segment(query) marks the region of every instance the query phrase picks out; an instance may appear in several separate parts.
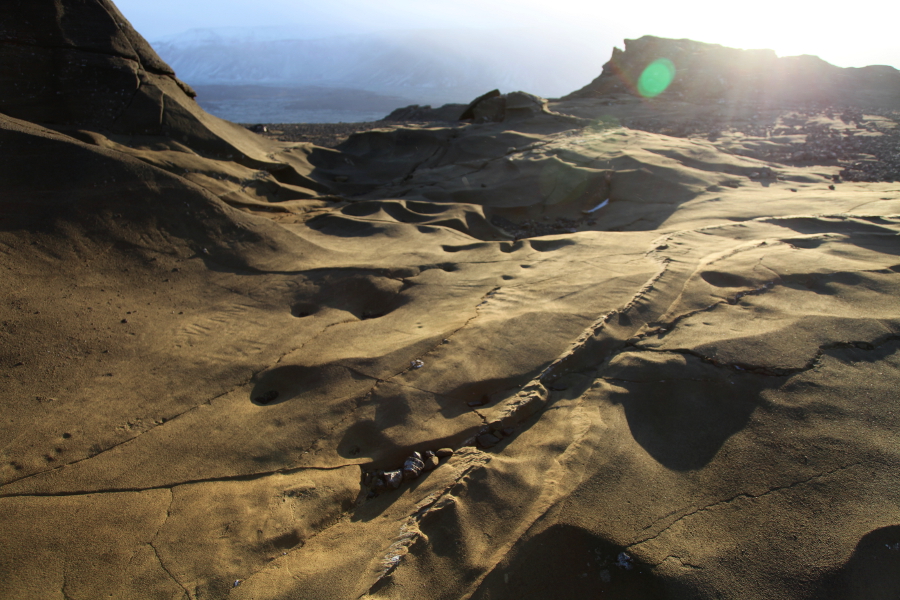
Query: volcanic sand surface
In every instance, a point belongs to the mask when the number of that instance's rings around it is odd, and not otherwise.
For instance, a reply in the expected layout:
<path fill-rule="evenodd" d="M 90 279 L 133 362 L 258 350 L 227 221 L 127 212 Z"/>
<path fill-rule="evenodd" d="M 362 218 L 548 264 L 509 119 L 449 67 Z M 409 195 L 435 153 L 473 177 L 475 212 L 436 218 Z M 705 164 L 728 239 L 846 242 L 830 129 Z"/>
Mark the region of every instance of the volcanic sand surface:
<path fill-rule="evenodd" d="M 389 127 L 359 134 L 335 149 L 218 134 L 246 153 L 240 162 L 178 146 L 169 138 L 133 140 L 2 117 L 3 176 L 8 188 L 0 223 L 4 390 L 0 595 L 5 597 L 314 598 L 542 598 L 554 595 L 632 598 L 892 598 L 900 569 L 898 455 L 900 190 L 895 182 L 830 184 L 838 164 L 773 163 L 736 152 L 782 141 L 729 132 L 715 141 L 624 128 L 615 123 L 645 111 L 675 122 L 689 112 L 685 105 L 572 101 L 551 106 L 585 120 L 548 114 L 508 122 L 444 127 Z M 454 447 L 456 454 L 423 477 L 371 498 L 361 482 L 364 471 L 398 468 L 410 451 Z M 527 227 L 557 227 L 560 234 L 515 239 L 496 217 Z M 488 430 L 503 438 L 490 448 L 473 440 Z"/>

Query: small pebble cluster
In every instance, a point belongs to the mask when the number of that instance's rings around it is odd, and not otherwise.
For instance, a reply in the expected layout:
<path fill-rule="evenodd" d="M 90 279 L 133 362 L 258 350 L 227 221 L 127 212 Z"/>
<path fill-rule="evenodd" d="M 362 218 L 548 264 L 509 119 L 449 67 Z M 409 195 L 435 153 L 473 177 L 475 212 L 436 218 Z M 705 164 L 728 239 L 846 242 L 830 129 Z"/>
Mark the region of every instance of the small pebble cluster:
<path fill-rule="evenodd" d="M 405 461 L 401 469 L 387 471 L 381 470 L 364 472 L 362 482 L 363 486 L 370 489 L 368 496 L 373 497 L 381 492 L 398 489 L 402 482 L 417 479 L 424 471 L 430 471 L 438 467 L 442 458 L 449 458 L 455 452 L 450 448 L 442 448 L 435 451 L 413 452 Z"/>
<path fill-rule="evenodd" d="M 676 122 L 671 119 L 637 119 L 621 123 L 629 128 L 678 137 L 706 135 L 710 141 L 715 141 L 726 131 L 736 131 L 747 136 L 764 138 L 801 134 L 807 136 L 804 142 L 787 144 L 762 150 L 745 150 L 740 154 L 753 158 L 783 163 L 818 164 L 838 163 L 842 167 L 841 176 L 848 181 L 871 182 L 882 181 L 887 182 L 900 181 L 900 126 L 890 127 L 866 118 L 861 110 L 850 107 L 806 107 L 781 116 L 781 123 L 778 127 L 773 120 L 756 114 L 741 122 L 732 121 L 720 116 L 697 119 L 687 119 Z M 838 118 L 846 125 L 852 125 L 856 129 L 838 129 L 812 119 L 820 115 L 832 120 Z M 896 123 L 900 118 L 896 111 L 869 109 L 865 113 L 888 118 Z"/>
<path fill-rule="evenodd" d="M 505 438 L 514 435 L 514 428 L 499 428 L 495 427 L 482 432 L 476 436 L 475 440 L 480 447 L 485 448 L 491 448 Z"/>
<path fill-rule="evenodd" d="M 259 134 L 285 142 L 308 142 L 323 147 L 334 148 L 347 140 L 352 134 L 386 127 L 384 122 L 378 121 L 376 122 L 346 123 L 302 123 L 262 124 L 245 124 L 244 127 Z"/>
<path fill-rule="evenodd" d="M 491 218 L 491 223 L 507 232 L 517 240 L 527 238 L 569 233 L 575 233 L 582 227 L 596 225 L 596 219 L 587 216 L 573 219 L 562 217 L 554 219 L 547 217 L 540 220 L 536 219 L 530 219 L 517 223 L 505 218 L 496 215 Z"/>

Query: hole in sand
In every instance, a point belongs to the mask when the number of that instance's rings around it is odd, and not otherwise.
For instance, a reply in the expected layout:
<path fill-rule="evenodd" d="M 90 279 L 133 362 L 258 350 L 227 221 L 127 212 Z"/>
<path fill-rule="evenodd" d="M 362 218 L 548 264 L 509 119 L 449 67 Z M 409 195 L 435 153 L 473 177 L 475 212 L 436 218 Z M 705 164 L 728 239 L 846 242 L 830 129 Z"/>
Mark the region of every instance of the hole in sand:
<path fill-rule="evenodd" d="M 380 203 L 368 202 L 359 203 L 351 204 L 342 208 L 340 212 L 346 215 L 360 217 L 373 215 L 381 210 Z"/>
<path fill-rule="evenodd" d="M 413 212 L 425 215 L 432 215 L 441 214 L 449 210 L 450 206 L 437 204 L 412 201 L 406 201 L 406 208 Z"/>
<path fill-rule="evenodd" d="M 298 303 L 291 307 L 291 315 L 297 318 L 301 318 L 306 317 L 318 312 L 319 308 L 317 305 L 309 303 Z"/>
<path fill-rule="evenodd" d="M 363 310 L 360 316 L 361 320 L 366 320 L 379 318 L 385 316 L 389 312 L 381 311 L 371 311 Z"/>
<path fill-rule="evenodd" d="M 705 271 L 700 274 L 702 279 L 711 285 L 718 287 L 753 287 L 753 283 L 749 280 L 741 276 L 725 272 L 711 271 Z"/>
<path fill-rule="evenodd" d="M 461 251 L 477 249 L 482 247 L 486 244 L 478 242 L 480 243 L 476 243 L 456 246 L 457 245 L 442 245 L 441 247 L 443 251 L 448 252 L 457 252 Z"/>
<path fill-rule="evenodd" d="M 528 241 L 533 249 L 540 252 L 544 252 L 557 250 L 565 246 L 576 244 L 573 240 L 566 239 L 550 240 L 535 240 L 533 239 Z"/>
<path fill-rule="evenodd" d="M 293 531 L 271 538 L 269 541 L 273 547 L 279 550 L 284 550 L 296 547 L 302 543 L 302 539 L 298 532 Z"/>

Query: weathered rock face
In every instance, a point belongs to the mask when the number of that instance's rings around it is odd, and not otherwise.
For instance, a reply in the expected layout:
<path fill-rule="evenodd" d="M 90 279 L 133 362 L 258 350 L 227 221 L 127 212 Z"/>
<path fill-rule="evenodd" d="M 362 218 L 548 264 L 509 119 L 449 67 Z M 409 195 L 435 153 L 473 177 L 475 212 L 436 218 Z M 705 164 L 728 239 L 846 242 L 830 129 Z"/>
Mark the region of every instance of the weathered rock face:
<path fill-rule="evenodd" d="M 38 122 L 84 125 L 124 126 L 125 114 L 143 86 L 160 88 L 159 77 L 180 85 L 183 93 L 193 96 L 189 88 L 175 79 L 174 73 L 131 26 L 112 4 L 105 1 L 90 2 L 63 0 L 52 2 L 31 2 L 24 0 L 12 0 L 0 6 L 0 61 L 3 65 L 0 104 L 4 112 L 12 116 Z"/>
<path fill-rule="evenodd" d="M 813 56 L 778 57 L 772 50 L 743 50 L 684 39 L 679 40 L 645 36 L 635 40 L 625 40 L 625 51 L 615 48 L 610 61 L 605 64 L 601 75 L 587 86 L 569 95 L 564 99 L 591 98 L 618 93 L 642 95 L 639 85 L 642 73 L 654 60 L 667 60 L 674 68 L 674 78 L 659 98 L 703 102 L 720 100 L 774 103 L 817 102 L 827 104 L 843 103 L 884 106 L 900 98 L 900 72 L 890 67 L 839 68 Z"/>
<path fill-rule="evenodd" d="M 174 72 L 133 28 L 109 0 L 56 0 L 37 2 L 26 0 L 7 0 L 0 5 L 0 112 L 9 116 L 58 128 L 84 128 L 117 134 L 161 136 L 176 138 L 202 152 L 224 156 L 244 154 L 239 139 L 250 139 L 234 126 L 203 112 L 193 100 L 194 91 L 175 77 Z"/>
<path fill-rule="evenodd" d="M 552 114 L 545 99 L 522 91 L 511 92 L 507 94 L 500 94 L 499 90 L 493 90 L 473 100 L 461 115 L 459 120 L 471 120 L 476 123 L 503 122 L 508 120 L 528 118 L 544 114 Z"/>

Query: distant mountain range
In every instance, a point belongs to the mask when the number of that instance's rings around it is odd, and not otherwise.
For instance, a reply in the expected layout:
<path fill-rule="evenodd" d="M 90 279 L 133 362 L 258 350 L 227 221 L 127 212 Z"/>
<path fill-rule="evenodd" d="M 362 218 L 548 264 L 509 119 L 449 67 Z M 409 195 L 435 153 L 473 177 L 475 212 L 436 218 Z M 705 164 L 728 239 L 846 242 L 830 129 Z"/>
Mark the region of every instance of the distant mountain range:
<path fill-rule="evenodd" d="M 599 74 L 614 42 L 592 32 L 574 30 L 561 37 L 549 37 L 538 29 L 516 29 L 418 30 L 330 36 L 311 40 L 308 32 L 292 32 L 289 28 L 228 29 L 197 29 L 153 42 L 153 47 L 184 81 L 201 88 L 199 102 L 203 102 L 202 86 L 268 86 L 284 88 L 314 87 L 369 91 L 380 95 L 408 99 L 415 103 L 436 105 L 451 102 L 466 102 L 495 87 L 505 91 L 524 90 L 547 97 L 561 96 L 585 85 Z"/>

